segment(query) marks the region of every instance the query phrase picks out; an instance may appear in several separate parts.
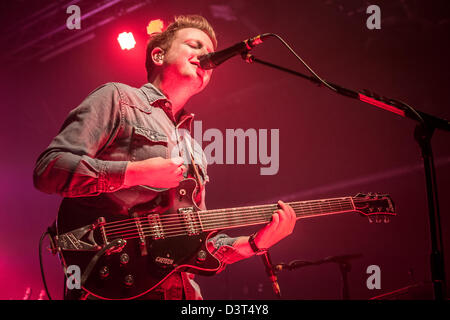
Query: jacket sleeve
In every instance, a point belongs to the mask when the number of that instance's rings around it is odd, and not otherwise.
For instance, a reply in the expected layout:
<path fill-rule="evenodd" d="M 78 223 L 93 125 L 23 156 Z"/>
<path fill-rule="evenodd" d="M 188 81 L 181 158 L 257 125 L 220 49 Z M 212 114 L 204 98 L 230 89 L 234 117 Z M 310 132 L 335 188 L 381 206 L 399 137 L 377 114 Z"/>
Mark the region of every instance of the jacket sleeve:
<path fill-rule="evenodd" d="M 221 262 L 222 266 L 219 272 L 223 271 L 227 265 L 237 262 L 248 257 L 243 255 L 233 246 L 239 237 L 231 237 L 224 233 L 220 233 L 208 240 L 208 248 L 211 253 Z"/>
<path fill-rule="evenodd" d="M 120 128 L 123 120 L 121 115 L 119 91 L 114 84 L 108 83 L 96 89 L 76 108 L 70 112 L 57 136 L 53 139 L 48 147 L 37 159 L 33 175 L 34 187 L 46 193 L 57 193 L 65 197 L 93 196 L 105 192 L 113 192 L 120 188 L 123 184 L 127 161 L 108 161 L 96 159 L 97 155 L 114 139 Z"/>

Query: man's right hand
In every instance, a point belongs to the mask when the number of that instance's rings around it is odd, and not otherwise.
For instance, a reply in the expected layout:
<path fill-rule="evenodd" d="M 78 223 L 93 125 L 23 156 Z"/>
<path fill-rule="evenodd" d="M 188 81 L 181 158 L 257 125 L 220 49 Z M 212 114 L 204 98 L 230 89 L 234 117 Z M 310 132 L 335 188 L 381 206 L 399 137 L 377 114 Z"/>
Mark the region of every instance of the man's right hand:
<path fill-rule="evenodd" d="M 124 187 L 130 187 L 138 185 L 143 185 L 158 188 L 172 188 L 178 186 L 181 180 L 183 180 L 183 173 L 188 169 L 183 164 L 183 158 L 179 157 L 170 159 L 166 159 L 159 157 L 139 161 L 129 162 L 125 173 L 124 182 Z"/>

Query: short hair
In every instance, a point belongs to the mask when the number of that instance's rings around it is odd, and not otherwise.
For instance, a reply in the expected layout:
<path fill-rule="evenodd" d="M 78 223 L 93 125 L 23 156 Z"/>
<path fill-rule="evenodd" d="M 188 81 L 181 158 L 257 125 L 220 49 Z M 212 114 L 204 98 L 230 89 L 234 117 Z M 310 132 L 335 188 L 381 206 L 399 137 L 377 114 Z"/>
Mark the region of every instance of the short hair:
<path fill-rule="evenodd" d="M 145 64 L 146 68 L 148 82 L 151 78 L 155 70 L 153 61 L 151 55 L 152 51 L 155 47 L 159 47 L 165 51 L 168 51 L 178 30 L 185 28 L 195 28 L 204 32 L 208 35 L 212 42 L 215 50 L 217 47 L 217 41 L 215 33 L 212 27 L 204 17 L 197 15 L 187 15 L 185 16 L 176 16 L 171 24 L 163 32 L 150 35 L 150 38 L 146 50 L 146 60 Z"/>

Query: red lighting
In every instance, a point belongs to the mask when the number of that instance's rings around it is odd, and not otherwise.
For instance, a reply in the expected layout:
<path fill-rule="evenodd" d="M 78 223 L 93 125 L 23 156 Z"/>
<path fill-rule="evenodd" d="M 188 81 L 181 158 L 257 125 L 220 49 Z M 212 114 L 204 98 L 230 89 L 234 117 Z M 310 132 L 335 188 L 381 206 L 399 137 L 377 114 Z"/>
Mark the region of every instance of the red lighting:
<path fill-rule="evenodd" d="M 120 34 L 119 35 L 117 39 L 120 45 L 122 50 L 129 50 L 135 47 L 136 42 L 132 33 L 130 32 L 124 32 Z"/>
<path fill-rule="evenodd" d="M 359 94 L 359 99 L 364 102 L 368 103 L 383 109 L 397 114 L 403 117 L 405 117 L 405 113 L 404 111 L 400 109 L 382 102 L 366 96 L 360 93 Z"/>
<path fill-rule="evenodd" d="M 163 31 L 164 25 L 163 21 L 159 19 L 155 20 L 150 21 L 147 27 L 147 34 L 150 35 L 154 33 L 160 33 Z"/>

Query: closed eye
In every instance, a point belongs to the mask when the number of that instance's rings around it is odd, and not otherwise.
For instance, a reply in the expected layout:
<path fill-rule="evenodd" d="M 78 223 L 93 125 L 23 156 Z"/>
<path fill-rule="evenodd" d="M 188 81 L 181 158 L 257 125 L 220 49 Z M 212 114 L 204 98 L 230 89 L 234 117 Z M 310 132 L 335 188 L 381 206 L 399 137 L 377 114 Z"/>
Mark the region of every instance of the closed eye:
<path fill-rule="evenodd" d="M 200 50 L 200 49 L 204 48 L 204 44 L 202 42 L 198 41 L 188 41 L 187 44 L 192 48 Z M 211 53 L 212 51 L 208 49 L 207 48 L 208 53 Z"/>

